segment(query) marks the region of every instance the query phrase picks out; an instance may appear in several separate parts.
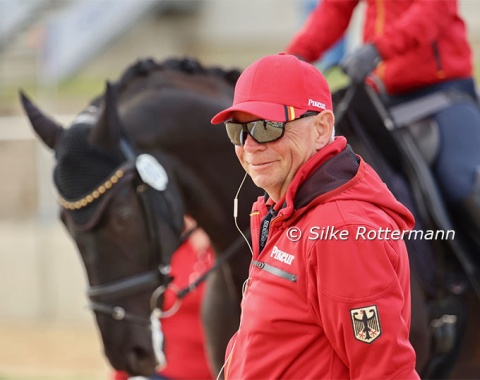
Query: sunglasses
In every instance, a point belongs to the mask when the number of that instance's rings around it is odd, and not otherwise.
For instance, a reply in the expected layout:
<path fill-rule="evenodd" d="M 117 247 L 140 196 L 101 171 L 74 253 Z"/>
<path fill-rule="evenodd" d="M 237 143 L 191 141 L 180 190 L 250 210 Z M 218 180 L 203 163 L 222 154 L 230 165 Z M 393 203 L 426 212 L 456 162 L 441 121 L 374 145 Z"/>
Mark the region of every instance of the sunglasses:
<path fill-rule="evenodd" d="M 248 134 L 253 140 L 261 144 L 275 141 L 283 137 L 285 130 L 285 125 L 289 122 L 301 119 L 306 117 L 318 115 L 318 112 L 311 112 L 309 111 L 297 118 L 286 122 L 280 122 L 265 120 L 256 120 L 245 123 L 239 123 L 232 120 L 226 121 L 225 124 L 228 136 L 233 144 L 240 146 L 244 145 Z"/>

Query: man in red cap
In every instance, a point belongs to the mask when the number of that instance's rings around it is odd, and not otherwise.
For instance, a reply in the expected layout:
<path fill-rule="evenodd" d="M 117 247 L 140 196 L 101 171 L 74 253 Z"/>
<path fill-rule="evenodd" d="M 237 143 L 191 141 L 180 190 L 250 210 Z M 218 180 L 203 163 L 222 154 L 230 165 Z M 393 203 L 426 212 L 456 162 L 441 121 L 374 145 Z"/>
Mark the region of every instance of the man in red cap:
<path fill-rule="evenodd" d="M 240 326 L 228 345 L 224 370 L 225 379 L 346 379 L 419 379 L 415 369 L 415 353 L 409 341 L 410 311 L 409 263 L 405 245 L 399 236 L 413 227 L 414 221 L 409 211 L 395 199 L 372 168 L 351 150 L 344 137 L 334 137 L 334 118 L 330 91 L 326 80 L 316 68 L 292 55 L 279 54 L 267 56 L 251 64 L 242 74 L 237 83 L 232 106 L 213 117 L 212 124 L 224 122 L 239 161 L 257 186 L 265 190 L 265 196 L 259 197 L 251 211 L 252 262 L 244 293 Z"/>

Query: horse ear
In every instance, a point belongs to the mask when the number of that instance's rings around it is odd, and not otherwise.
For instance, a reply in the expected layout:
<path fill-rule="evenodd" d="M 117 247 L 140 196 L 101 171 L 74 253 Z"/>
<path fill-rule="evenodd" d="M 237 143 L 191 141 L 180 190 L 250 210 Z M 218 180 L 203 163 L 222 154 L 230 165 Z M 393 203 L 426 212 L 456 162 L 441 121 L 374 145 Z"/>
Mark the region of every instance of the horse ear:
<path fill-rule="evenodd" d="M 64 127 L 51 118 L 43 113 L 38 107 L 34 105 L 22 90 L 19 91 L 20 98 L 23 108 L 27 115 L 34 130 L 41 139 L 50 149 L 54 150 L 60 138 L 64 132 Z"/>
<path fill-rule="evenodd" d="M 121 135 L 121 123 L 117 108 L 116 95 L 113 87 L 107 80 L 106 89 L 103 101 L 103 105 L 98 119 L 93 127 L 88 141 L 93 145 L 100 146 L 109 149 L 114 149 L 119 147 Z"/>

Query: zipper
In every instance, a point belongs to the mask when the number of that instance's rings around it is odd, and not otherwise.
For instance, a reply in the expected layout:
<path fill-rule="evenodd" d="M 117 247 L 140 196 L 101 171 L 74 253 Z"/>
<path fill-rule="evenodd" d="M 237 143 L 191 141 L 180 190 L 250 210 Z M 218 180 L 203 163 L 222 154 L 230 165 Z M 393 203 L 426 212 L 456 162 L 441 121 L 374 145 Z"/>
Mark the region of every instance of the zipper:
<path fill-rule="evenodd" d="M 288 272 L 276 267 L 264 262 L 252 259 L 251 263 L 258 268 L 276 276 L 287 280 L 293 282 L 297 282 L 297 275 Z M 268 240 L 273 230 L 273 224 L 278 221 L 282 219 L 282 215 L 277 215 L 272 218 L 268 227 L 268 233 L 265 245 Z M 264 250 L 259 252 L 258 259 L 263 254 Z"/>
<path fill-rule="evenodd" d="M 276 276 L 287 280 L 292 282 L 296 282 L 297 281 L 297 277 L 296 275 L 283 270 L 279 268 L 273 266 L 267 263 L 255 260 L 252 260 L 252 264 L 258 268 Z"/>
<path fill-rule="evenodd" d="M 265 238 L 265 240 L 263 240 L 263 236 L 264 220 L 261 221 L 259 225 L 259 237 L 260 237 L 258 246 L 259 248 L 259 252 L 258 257 L 262 256 L 264 246 L 266 245 L 271 235 L 272 231 L 273 224 L 279 219 L 280 219 L 281 215 L 272 215 L 272 218 L 271 218 L 267 227 L 267 234 Z M 263 246 L 262 244 L 263 241 Z"/>
<path fill-rule="evenodd" d="M 435 42 L 432 42 L 432 48 L 437 68 L 437 77 L 440 79 L 444 79 L 446 76 L 445 72 L 444 72 L 441 59 L 437 41 L 433 41 Z"/>
<path fill-rule="evenodd" d="M 384 0 L 377 0 L 375 1 L 376 7 L 376 15 L 374 31 L 376 37 L 383 35 L 385 24 L 385 7 Z"/>
<path fill-rule="evenodd" d="M 229 373 L 230 367 L 232 360 L 236 342 L 236 338 L 235 336 L 235 340 L 231 349 L 231 351 L 225 363 L 224 364 L 223 371 L 224 375 L 224 379 L 227 380 L 229 379 Z M 238 335 L 238 330 L 237 333 Z"/>

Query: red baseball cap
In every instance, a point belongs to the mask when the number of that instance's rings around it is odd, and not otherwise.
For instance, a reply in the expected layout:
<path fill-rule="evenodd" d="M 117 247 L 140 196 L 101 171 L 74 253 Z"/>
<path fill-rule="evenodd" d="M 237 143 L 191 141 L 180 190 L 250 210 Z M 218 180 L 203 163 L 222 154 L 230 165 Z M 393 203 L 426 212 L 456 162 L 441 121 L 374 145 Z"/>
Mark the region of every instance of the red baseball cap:
<path fill-rule="evenodd" d="M 234 97 L 232 106 L 220 112 L 212 118 L 211 123 L 217 124 L 231 119 L 233 112 L 238 111 L 246 112 L 256 116 L 261 119 L 283 122 L 293 120 L 308 111 L 315 111 L 332 110 L 332 99 L 328 83 L 320 71 L 314 66 L 291 55 L 281 53 L 279 54 L 266 56 L 254 62 L 245 69 L 236 83 Z"/>

